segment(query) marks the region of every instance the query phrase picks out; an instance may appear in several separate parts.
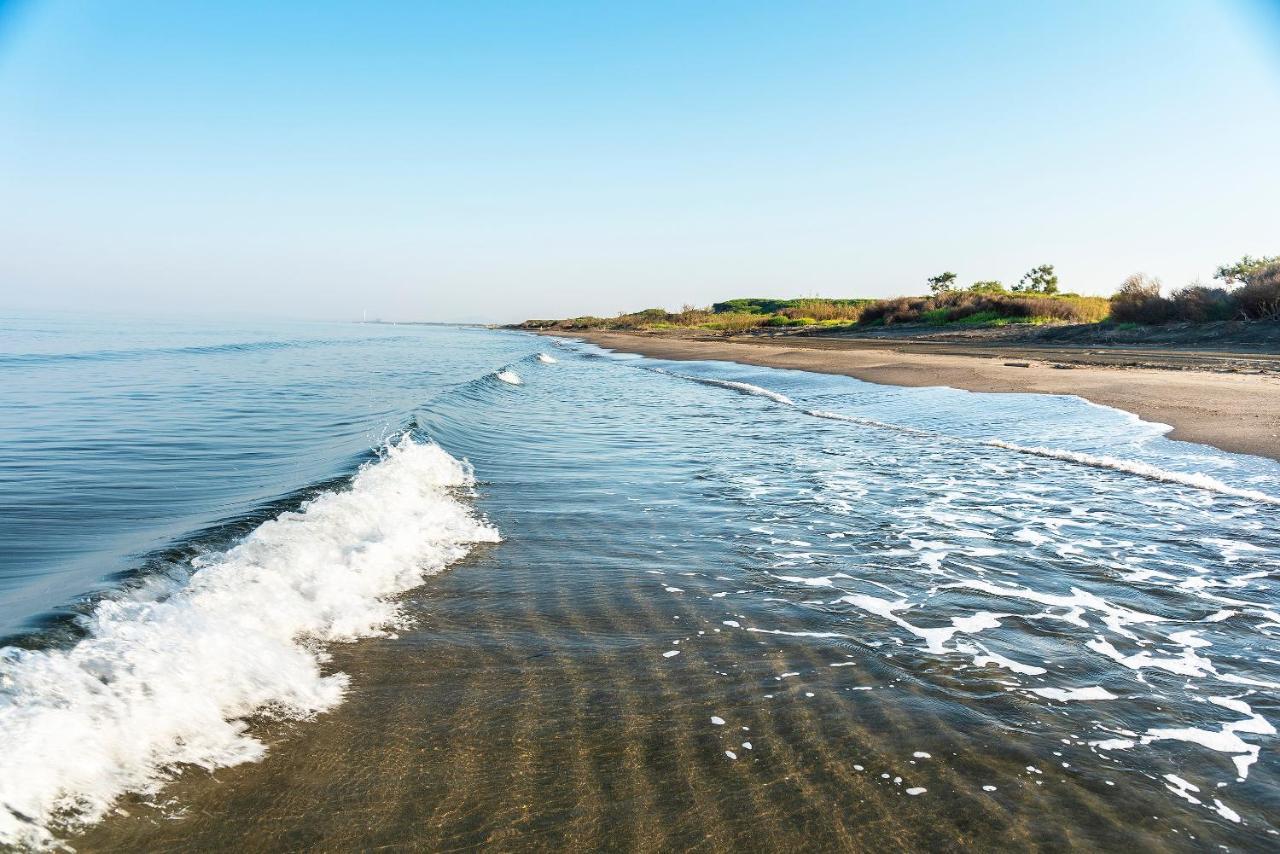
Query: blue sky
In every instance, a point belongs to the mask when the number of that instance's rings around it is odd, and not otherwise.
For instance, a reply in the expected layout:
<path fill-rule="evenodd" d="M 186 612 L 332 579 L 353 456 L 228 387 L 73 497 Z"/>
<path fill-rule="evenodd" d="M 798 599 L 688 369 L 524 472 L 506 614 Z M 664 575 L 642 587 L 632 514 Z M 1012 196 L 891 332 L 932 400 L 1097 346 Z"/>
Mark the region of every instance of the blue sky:
<path fill-rule="evenodd" d="M 996 278 L 1010 283 L 1035 264 L 1055 262 L 1066 288 L 1102 294 L 1139 269 L 1179 286 L 1242 254 L 1280 254 L 1280 8 L 1271 0 L 1152 0 L 1145 2 L 666 3 L 307 3 L 0 0 L 0 295 L 9 307 L 345 318 L 496 320 L 617 311 L 751 295 L 880 296 L 923 291 L 926 276 L 948 268 L 967 281 Z"/>

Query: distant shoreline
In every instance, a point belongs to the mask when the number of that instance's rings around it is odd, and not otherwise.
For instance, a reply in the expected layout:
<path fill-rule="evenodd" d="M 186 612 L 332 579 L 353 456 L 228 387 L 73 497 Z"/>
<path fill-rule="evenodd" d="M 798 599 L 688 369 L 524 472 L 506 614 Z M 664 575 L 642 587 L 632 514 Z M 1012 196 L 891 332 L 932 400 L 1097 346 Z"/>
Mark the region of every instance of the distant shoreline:
<path fill-rule="evenodd" d="M 1132 413 L 1147 421 L 1172 425 L 1171 439 L 1207 444 L 1225 451 L 1280 459 L 1280 355 L 1242 351 L 1144 349 L 1140 351 L 1096 346 L 1050 348 L 1028 344 L 957 341 L 890 340 L 828 336 L 739 336 L 703 337 L 624 332 L 547 330 L 540 334 L 581 339 L 606 348 L 658 358 L 678 360 L 716 360 L 845 375 L 869 382 L 905 386 L 945 386 L 977 392 L 1068 394 Z"/>

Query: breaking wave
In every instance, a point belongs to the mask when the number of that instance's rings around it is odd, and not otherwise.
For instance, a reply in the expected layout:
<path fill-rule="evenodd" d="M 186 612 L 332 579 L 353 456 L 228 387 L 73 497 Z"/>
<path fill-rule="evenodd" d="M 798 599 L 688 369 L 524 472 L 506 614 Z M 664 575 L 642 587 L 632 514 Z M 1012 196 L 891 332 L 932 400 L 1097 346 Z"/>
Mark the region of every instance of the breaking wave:
<path fill-rule="evenodd" d="M 1018 453 L 1073 463 L 1094 468 L 1113 470 L 1138 476 L 1153 481 L 1177 484 L 1268 504 L 1280 506 L 1280 498 L 1255 490 L 1234 487 L 1206 474 L 1169 471 L 1146 463 L 1078 452 L 1040 447 L 1029 447 L 994 439 L 988 440 L 983 444 Z"/>
<path fill-rule="evenodd" d="M 778 403 L 790 406 L 796 405 L 792 399 L 779 393 L 749 383 L 686 375 L 673 372 L 659 368 L 653 370 L 658 373 L 663 373 L 681 379 L 706 385 L 729 389 L 748 395 L 766 398 Z"/>
<path fill-rule="evenodd" d="M 67 649 L 0 648 L 0 846 L 47 847 L 57 844 L 56 834 L 97 820 L 126 792 L 155 795 L 181 763 L 211 769 L 261 759 L 267 747 L 250 733 L 246 718 L 305 719 L 340 704 L 350 680 L 344 673 L 324 673 L 324 644 L 383 634 L 402 619 L 395 597 L 464 556 L 473 543 L 499 541 L 498 532 L 476 516 L 456 493 L 474 482 L 470 469 L 437 446 L 404 436 L 387 446 L 381 458 L 362 467 L 346 488 L 323 493 L 299 508 L 264 523 L 233 548 L 192 562 L 193 573 L 185 583 L 168 580 L 100 604 L 87 619 L 85 639 Z"/>
<path fill-rule="evenodd" d="M 1063 461 L 1094 468 L 1116 471 L 1158 482 L 1175 484 L 1280 507 L 1280 498 L 1260 491 L 1232 486 L 1210 475 L 1200 473 L 1171 471 L 1147 463 L 1073 451 L 1024 446 L 997 439 L 988 439 L 977 444 L 1022 454 Z M 703 384 L 725 388 L 749 395 L 763 397 L 784 405 L 798 408 L 807 416 L 839 421 L 953 442 L 967 442 L 972 441 L 910 426 L 818 409 L 803 408 L 788 396 L 749 383 L 686 375 L 655 367 L 655 372 Z"/>
<path fill-rule="evenodd" d="M 493 374 L 497 379 L 511 385 L 523 385 L 523 380 L 518 373 L 509 369 L 505 369 Z"/>

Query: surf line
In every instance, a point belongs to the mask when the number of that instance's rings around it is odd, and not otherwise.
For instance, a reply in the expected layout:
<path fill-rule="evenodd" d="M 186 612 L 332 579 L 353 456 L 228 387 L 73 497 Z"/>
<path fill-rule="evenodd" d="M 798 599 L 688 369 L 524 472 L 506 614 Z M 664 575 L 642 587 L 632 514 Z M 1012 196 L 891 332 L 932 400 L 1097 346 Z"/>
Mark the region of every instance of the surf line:
<path fill-rule="evenodd" d="M 1257 490 L 1234 487 L 1207 474 L 1170 471 L 1151 464 L 1108 456 L 1036 446 L 1024 446 L 998 439 L 970 440 L 934 431 L 822 410 L 804 408 L 783 394 L 744 382 L 697 377 L 655 367 L 644 369 L 676 378 L 711 386 L 725 388 L 739 393 L 768 399 L 779 405 L 793 408 L 809 416 L 840 421 L 965 445 L 995 448 L 1023 455 L 1044 458 L 1090 468 L 1127 474 L 1155 482 L 1179 485 L 1274 506 L 1280 506 L 1280 498 Z"/>

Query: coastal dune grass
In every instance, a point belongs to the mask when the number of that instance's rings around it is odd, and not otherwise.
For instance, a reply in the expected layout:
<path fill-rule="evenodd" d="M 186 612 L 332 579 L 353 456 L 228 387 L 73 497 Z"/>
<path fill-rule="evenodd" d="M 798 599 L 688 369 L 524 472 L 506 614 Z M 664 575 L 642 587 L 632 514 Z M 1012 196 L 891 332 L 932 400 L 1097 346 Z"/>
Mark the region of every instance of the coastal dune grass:
<path fill-rule="evenodd" d="M 738 298 L 702 307 L 686 305 L 678 313 L 656 308 L 609 317 L 584 316 L 559 320 L 527 320 L 518 327 L 529 329 L 646 331 L 676 329 L 703 330 L 727 334 L 798 327 L 859 328 L 900 325 L 927 325 L 1002 326 L 1012 324 L 1091 324 L 1104 323 L 1156 325 L 1173 322 L 1196 323 L 1231 321 L 1280 321 L 1280 256 L 1257 259 L 1247 257 L 1219 269 L 1217 277 L 1228 287 L 1209 287 L 1195 282 L 1164 297 L 1159 280 L 1140 274 L 1131 275 L 1110 298 L 1056 292 L 1056 275 L 1048 288 L 1007 290 L 996 281 L 977 282 L 966 290 L 951 289 L 955 274 L 947 273 L 930 280 L 936 292 L 927 296 L 905 296 L 888 299 L 770 298 Z M 1047 265 L 1032 272 L 1053 271 Z"/>
<path fill-rule="evenodd" d="M 999 292 L 950 291 L 927 297 L 902 297 L 874 302 L 863 311 L 860 320 L 863 325 L 876 324 L 888 325 L 910 323 L 941 325 L 952 323 L 999 325 L 1007 323 L 1047 323 L 1051 322 L 1088 323 L 1100 322 L 1110 316 L 1110 302 L 1107 298 L 1072 295 L 1029 295 Z"/>
<path fill-rule="evenodd" d="M 1110 304 L 1106 298 L 1068 295 L 1039 296 L 1005 293 L 949 292 L 929 297 L 901 297 L 887 300 L 810 298 L 786 300 L 744 298 L 717 303 L 708 308 L 684 307 L 678 313 L 656 308 L 610 317 L 585 316 L 556 320 L 528 320 L 519 326 L 528 329 L 643 331 L 671 329 L 698 329 L 726 333 L 738 333 L 758 329 L 778 329 L 800 327 L 848 327 L 902 324 L 933 324 L 1002 325 L 1010 323 L 1097 322 L 1107 318 Z"/>

